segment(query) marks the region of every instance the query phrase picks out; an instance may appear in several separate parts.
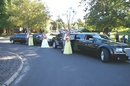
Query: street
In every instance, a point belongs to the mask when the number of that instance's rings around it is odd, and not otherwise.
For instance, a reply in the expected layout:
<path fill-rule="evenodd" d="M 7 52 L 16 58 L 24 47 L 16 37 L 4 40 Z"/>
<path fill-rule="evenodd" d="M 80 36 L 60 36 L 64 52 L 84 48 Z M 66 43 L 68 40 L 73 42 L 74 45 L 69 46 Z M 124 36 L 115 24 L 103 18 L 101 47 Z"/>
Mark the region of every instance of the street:
<path fill-rule="evenodd" d="M 92 56 L 81 53 L 74 53 L 71 55 L 66 55 L 62 54 L 60 49 L 47 48 L 45 49 L 39 47 L 41 46 L 32 46 L 30 47 L 24 44 L 12 44 L 7 40 L 3 40 L 5 41 L 0 41 L 0 50 L 9 51 L 17 54 L 21 56 L 22 58 L 28 60 L 25 62 L 26 64 L 24 69 L 19 76 L 11 85 L 12 86 L 130 86 L 130 61 L 113 61 L 108 63 L 104 63 L 100 61 L 101 60 L 97 58 Z"/>

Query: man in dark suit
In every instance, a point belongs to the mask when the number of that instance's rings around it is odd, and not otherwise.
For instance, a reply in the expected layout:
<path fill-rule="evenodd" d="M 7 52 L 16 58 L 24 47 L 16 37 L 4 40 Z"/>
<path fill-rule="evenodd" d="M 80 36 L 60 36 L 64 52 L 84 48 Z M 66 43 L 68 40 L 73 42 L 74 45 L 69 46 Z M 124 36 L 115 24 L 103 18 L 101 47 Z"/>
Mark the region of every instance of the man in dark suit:
<path fill-rule="evenodd" d="M 66 34 L 67 30 L 66 29 L 61 32 L 62 36 L 62 44 L 63 42 L 62 50 L 62 54 L 63 52 L 66 39 Z"/>

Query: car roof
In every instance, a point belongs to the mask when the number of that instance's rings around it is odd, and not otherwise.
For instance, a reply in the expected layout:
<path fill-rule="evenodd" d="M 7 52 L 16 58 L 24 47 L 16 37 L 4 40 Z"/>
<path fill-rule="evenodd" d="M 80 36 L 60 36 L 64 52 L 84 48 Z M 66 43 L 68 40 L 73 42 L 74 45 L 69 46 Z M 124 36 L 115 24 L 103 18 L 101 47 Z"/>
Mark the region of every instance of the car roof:
<path fill-rule="evenodd" d="M 95 34 L 100 35 L 98 33 L 90 32 L 84 32 L 80 33 L 77 34 L 86 34 L 93 35 L 97 35 Z"/>
<path fill-rule="evenodd" d="M 14 35 L 26 35 L 26 33 L 17 33 Z"/>

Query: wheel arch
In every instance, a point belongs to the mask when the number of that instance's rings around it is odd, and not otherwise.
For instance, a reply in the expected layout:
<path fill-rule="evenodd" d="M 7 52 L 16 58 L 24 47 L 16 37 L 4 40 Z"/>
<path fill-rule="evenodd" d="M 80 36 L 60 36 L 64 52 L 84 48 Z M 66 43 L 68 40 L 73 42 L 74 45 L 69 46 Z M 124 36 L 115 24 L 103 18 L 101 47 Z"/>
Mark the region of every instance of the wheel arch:
<path fill-rule="evenodd" d="M 99 47 L 98 48 L 98 52 L 100 52 L 100 50 L 104 48 L 105 49 L 109 52 L 110 58 L 111 58 L 113 54 L 113 50 L 108 46 L 101 46 Z"/>
<path fill-rule="evenodd" d="M 14 42 L 10 42 L 14 44 L 15 42 L 16 41 L 12 38 L 9 40 Z"/>

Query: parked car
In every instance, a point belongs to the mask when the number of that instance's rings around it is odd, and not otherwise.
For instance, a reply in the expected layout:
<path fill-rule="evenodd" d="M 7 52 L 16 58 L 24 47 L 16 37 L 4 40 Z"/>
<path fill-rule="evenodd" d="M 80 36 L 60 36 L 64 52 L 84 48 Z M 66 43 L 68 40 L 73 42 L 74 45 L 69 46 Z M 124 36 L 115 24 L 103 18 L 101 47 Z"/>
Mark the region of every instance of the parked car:
<path fill-rule="evenodd" d="M 75 42 L 77 49 L 78 47 L 77 51 L 88 53 L 94 54 L 95 55 L 99 57 L 100 57 L 101 61 L 103 62 L 107 62 L 113 59 L 123 60 L 127 60 L 128 58 L 127 54 L 126 56 L 125 48 L 130 48 L 128 44 L 122 43 L 117 42 L 109 40 L 110 39 L 105 39 L 100 36 L 100 34 L 94 33 L 79 33 L 75 35 Z"/>
<path fill-rule="evenodd" d="M 130 46 L 128 44 L 116 42 L 114 41 L 109 37 L 102 34 L 103 35 L 101 35 L 97 33 L 72 33 L 74 34 L 70 34 L 70 39 L 73 52 L 83 52 L 96 55 L 96 56 L 100 58 L 102 62 L 107 62 L 114 59 L 123 60 L 127 60 L 128 58 L 127 54 L 126 56 L 125 48 L 130 48 Z M 53 42 L 52 44 L 53 48 L 58 48 L 58 46 L 63 47 L 62 40 L 62 34 L 58 34 L 58 35 L 52 38 L 52 42 Z"/>
<path fill-rule="evenodd" d="M 14 35 L 10 37 L 10 42 L 14 44 L 15 43 L 17 42 L 22 43 L 26 43 L 26 39 L 27 35 L 26 33 L 20 33 L 18 34 L 14 34 Z"/>
<path fill-rule="evenodd" d="M 26 43 L 26 39 L 27 35 L 26 33 L 17 33 L 19 34 L 14 34 L 14 35 L 10 37 L 10 42 L 14 44 L 15 43 L 17 42 L 22 43 Z M 40 33 L 35 33 L 37 34 L 33 34 L 33 39 L 34 45 L 36 45 L 41 44 L 42 40 L 42 34 Z M 48 38 L 48 42 L 51 47 L 52 43 L 51 38 Z"/>

